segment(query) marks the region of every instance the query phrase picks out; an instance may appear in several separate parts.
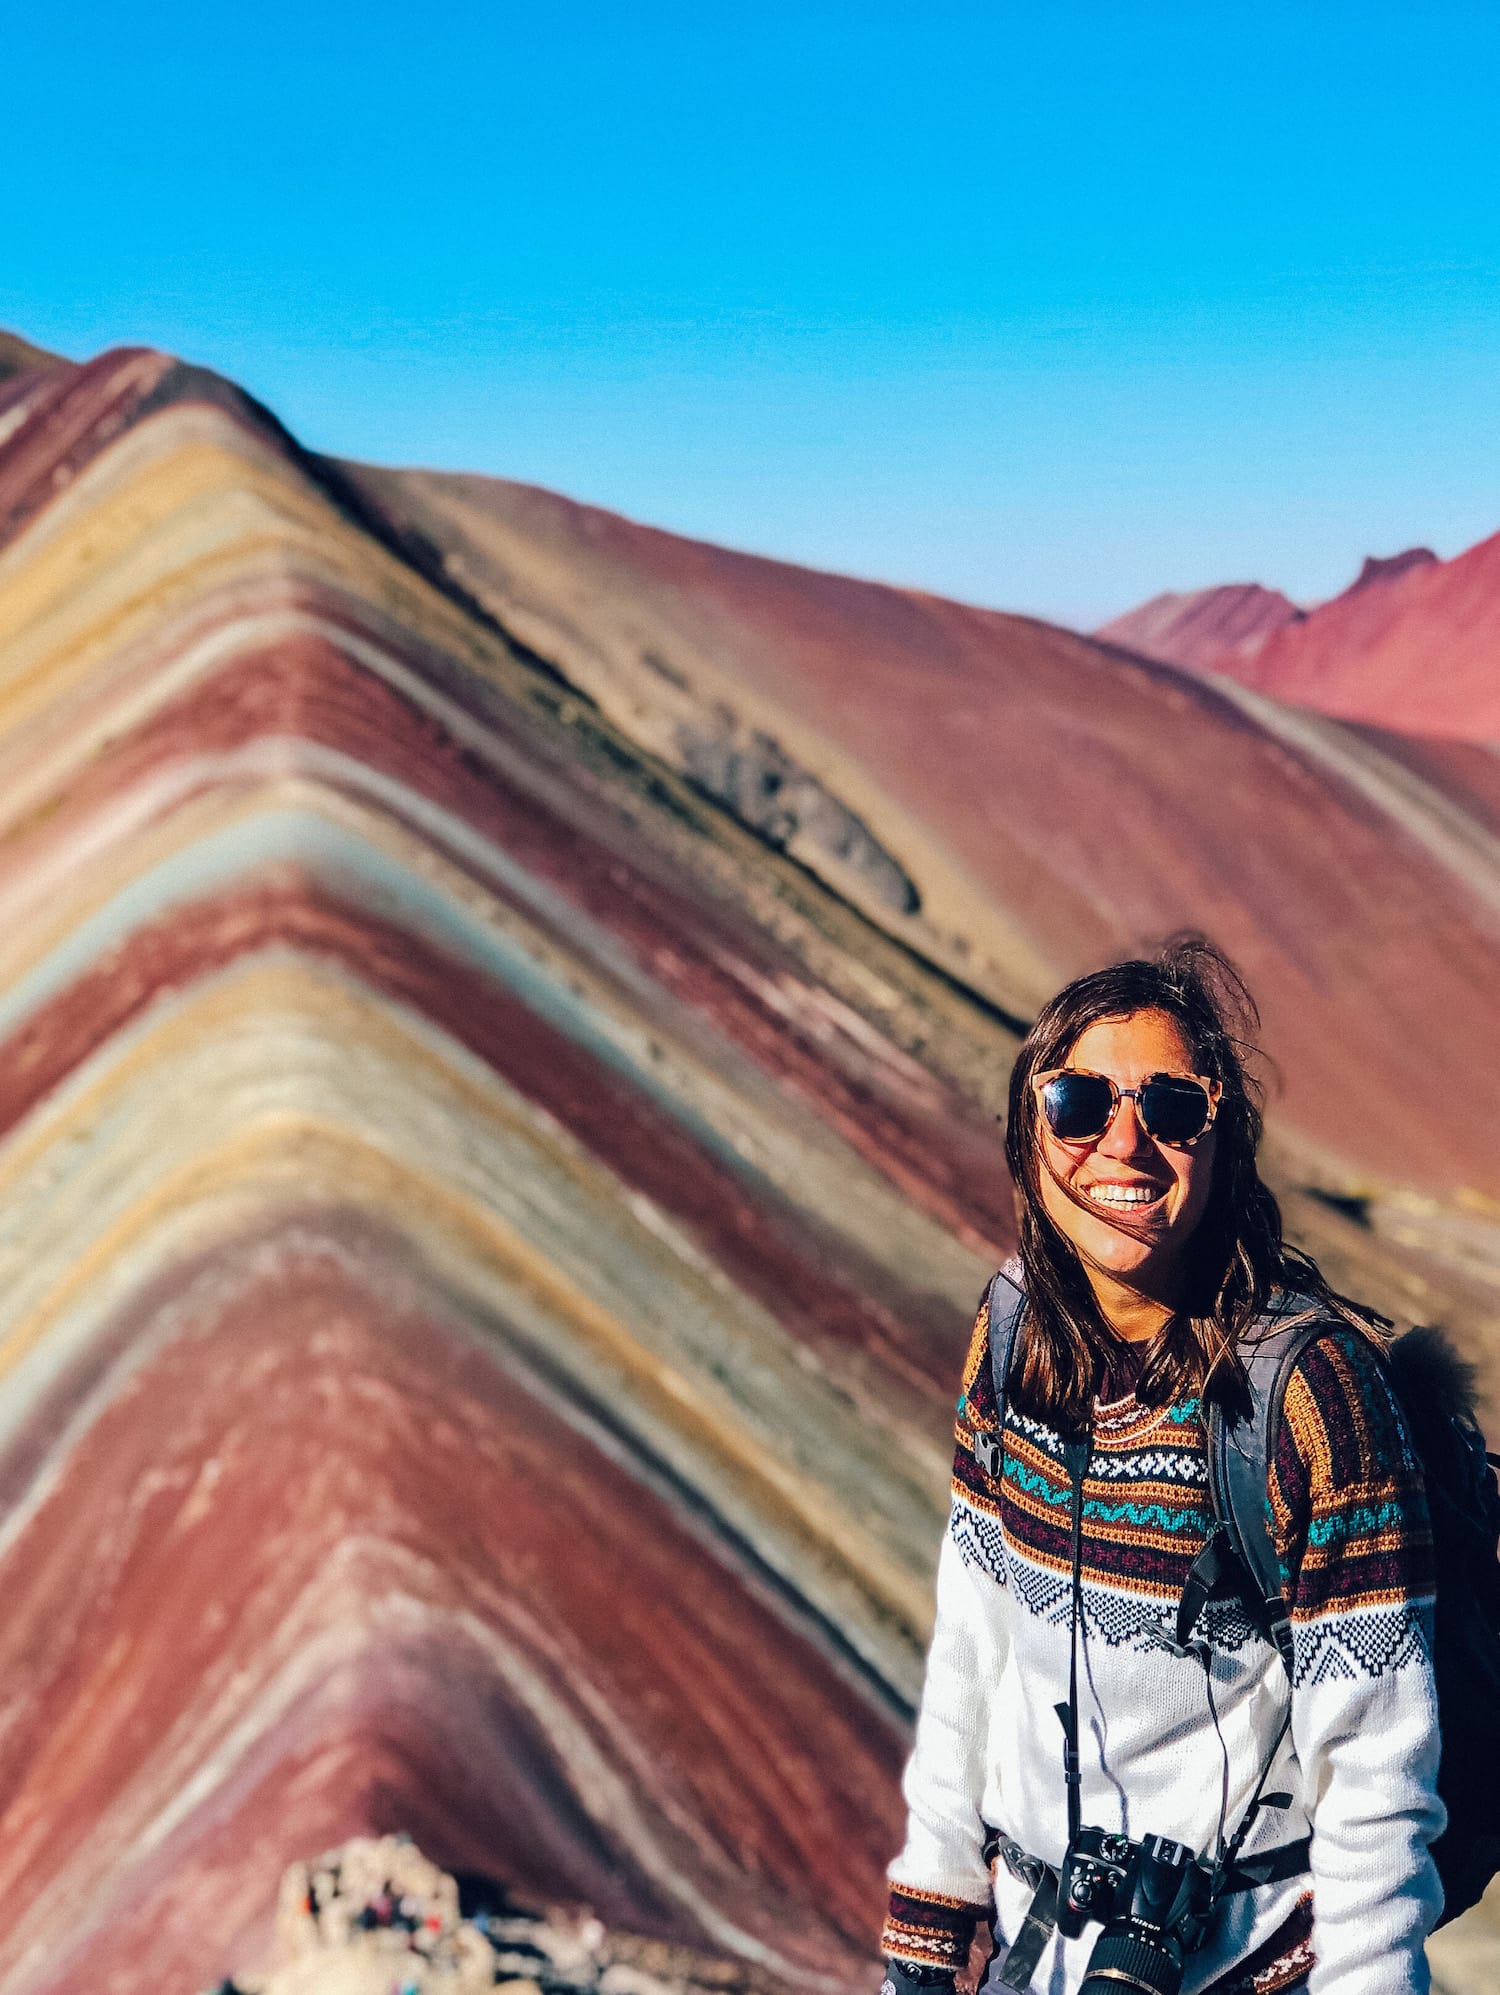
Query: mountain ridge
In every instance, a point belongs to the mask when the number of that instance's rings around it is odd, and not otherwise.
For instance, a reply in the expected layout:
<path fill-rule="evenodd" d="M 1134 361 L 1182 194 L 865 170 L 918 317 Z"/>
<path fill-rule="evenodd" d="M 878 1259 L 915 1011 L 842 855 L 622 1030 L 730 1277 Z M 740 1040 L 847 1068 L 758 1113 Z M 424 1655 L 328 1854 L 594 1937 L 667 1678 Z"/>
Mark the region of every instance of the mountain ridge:
<path fill-rule="evenodd" d="M 61 355 L 38 346 L 0 326 L 0 383 L 22 373 L 55 373 L 63 371 L 75 364 Z"/>
<path fill-rule="evenodd" d="M 1222 673 L 1271 696 L 1333 716 L 1409 734 L 1484 744 L 1500 740 L 1500 543 L 1499 533 L 1445 562 L 1424 546 L 1387 557 L 1367 556 L 1354 582 L 1336 596 L 1304 610 L 1255 583 L 1158 596 L 1100 627 L 1096 635 L 1193 670 Z"/>
<path fill-rule="evenodd" d="M 265 1954 L 285 1862 L 405 1828 L 443 1869 L 580 1905 L 643 1937 L 755 1966 L 770 1995 L 867 1988 L 949 1484 L 952 1399 L 978 1293 L 1015 1238 L 996 1120 L 1025 1021 L 1061 977 L 1189 923 L 1221 936 L 1264 1000 L 1273 1089 L 1265 1160 L 1290 1228 L 1344 1290 L 1452 1326 L 1497 1405 L 1491 1321 L 1500 1251 L 1492 1045 L 1500 1020 L 1500 803 L 1479 757 L 1342 724 L 1043 624 L 691 543 L 510 484 L 328 463 L 229 381 L 133 349 L 0 387 L 0 1348 L 0 1663 L 8 1688 L 0 1846 L 0 1974 L 9 1995 L 93 1995 L 105 1957 L 115 1995 L 202 1986 Z"/>

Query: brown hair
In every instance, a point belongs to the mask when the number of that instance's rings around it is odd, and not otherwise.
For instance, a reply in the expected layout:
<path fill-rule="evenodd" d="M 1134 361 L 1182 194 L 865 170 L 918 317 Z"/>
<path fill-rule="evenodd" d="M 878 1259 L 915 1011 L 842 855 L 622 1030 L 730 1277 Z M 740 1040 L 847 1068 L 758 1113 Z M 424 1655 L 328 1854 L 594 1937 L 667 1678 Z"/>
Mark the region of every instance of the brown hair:
<path fill-rule="evenodd" d="M 1256 1156 L 1262 1130 L 1259 1083 L 1246 1062 L 1258 1059 L 1259 1014 L 1244 982 L 1228 958 L 1202 936 L 1181 934 L 1164 944 L 1154 958 L 1123 961 L 1068 983 L 1044 1008 L 1020 1049 L 1011 1077 L 1005 1151 L 1018 1193 L 1020 1251 L 1029 1312 L 1014 1395 L 1018 1407 L 1065 1427 L 1081 1427 L 1118 1351 L 1076 1251 L 1047 1215 L 1041 1199 L 1043 1159 L 1033 1075 L 1061 1065 L 1083 1031 L 1098 1021 L 1145 1011 L 1164 1012 L 1179 1024 L 1191 1047 L 1196 1074 L 1220 1083 L 1213 1173 L 1207 1205 L 1188 1245 L 1186 1305 L 1153 1344 L 1135 1388 L 1143 1402 L 1161 1404 L 1194 1390 L 1237 1409 L 1245 1404 L 1246 1380 L 1235 1350 L 1278 1288 L 1295 1289 L 1367 1328 L 1385 1321 L 1336 1297 L 1311 1259 L 1285 1244 L 1277 1201 L 1259 1177 Z"/>

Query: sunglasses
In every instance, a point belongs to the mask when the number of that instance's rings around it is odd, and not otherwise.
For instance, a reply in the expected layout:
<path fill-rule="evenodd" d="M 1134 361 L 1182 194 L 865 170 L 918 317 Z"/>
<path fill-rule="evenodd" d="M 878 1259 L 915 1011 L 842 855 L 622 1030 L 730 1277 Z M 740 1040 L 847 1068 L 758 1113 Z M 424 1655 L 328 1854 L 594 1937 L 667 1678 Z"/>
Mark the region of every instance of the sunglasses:
<path fill-rule="evenodd" d="M 1103 1136 L 1110 1126 L 1123 1098 L 1133 1099 L 1141 1126 L 1155 1142 L 1183 1146 L 1202 1136 L 1214 1120 L 1221 1093 L 1220 1082 L 1175 1074 L 1154 1074 L 1137 1087 L 1121 1089 L 1110 1077 L 1072 1068 L 1041 1073 L 1033 1078 L 1050 1130 L 1057 1140 L 1067 1143 L 1093 1141 Z"/>

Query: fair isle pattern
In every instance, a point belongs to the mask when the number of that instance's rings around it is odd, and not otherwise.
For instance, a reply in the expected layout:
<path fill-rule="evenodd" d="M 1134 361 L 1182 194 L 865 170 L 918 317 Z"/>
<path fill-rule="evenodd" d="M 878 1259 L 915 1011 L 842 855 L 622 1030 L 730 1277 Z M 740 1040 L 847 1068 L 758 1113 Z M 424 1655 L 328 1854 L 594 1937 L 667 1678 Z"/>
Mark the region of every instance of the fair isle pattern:
<path fill-rule="evenodd" d="M 1303 1987 L 1316 1961 L 1313 1945 L 1313 1898 L 1306 1892 L 1281 1927 L 1256 1951 L 1201 1991 L 1201 1995 L 1290 1995 L 1290 1991 Z"/>
<path fill-rule="evenodd" d="M 1369 1995 L 1410 1995 L 1441 1894 L 1426 1845 L 1437 1828 L 1435 1695 L 1425 1633 L 1432 1591 L 1430 1535 L 1419 1474 L 1376 1352 L 1332 1323 L 1299 1359 L 1266 1495 L 1296 1637 L 1293 1750 L 1284 1760 L 1288 1838 L 1300 1823 L 1312 1827 L 1311 1886 L 1321 1915 L 1315 1965 L 1311 1894 L 1296 1878 L 1257 1890 L 1244 1927 L 1212 1937 L 1200 1964 L 1206 1995 L 1291 1995 L 1322 1975 L 1329 1988 L 1357 1985 Z M 938 1967 L 945 1952 L 931 1925 L 948 1928 L 947 1963 L 957 1969 L 969 1943 L 966 1919 L 902 1912 L 912 1890 L 981 1895 L 982 1825 L 989 1822 L 1028 1849 L 1061 1853 L 1056 1734 L 1038 1720 L 1065 1682 L 1071 1590 L 1070 1493 L 1061 1438 L 1045 1423 L 1008 1411 L 1002 1433 L 990 1375 L 987 1318 L 981 1310 L 959 1398 L 951 1528 L 939 1563 L 937 1617 L 915 1750 L 907 1771 L 908 1841 L 892 1866 L 898 1958 Z M 1209 1602 L 1205 1632 L 1214 1651 L 1208 1680 L 1172 1642 L 1182 1585 L 1209 1527 L 1206 1436 L 1198 1403 L 1143 1407 L 1118 1373 L 1097 1405 L 1083 1494 L 1083 1616 L 1092 1644 L 1088 1685 L 1100 1721 L 1082 1739 L 1091 1820 L 1149 1823 L 1204 1849 L 1212 1846 L 1219 1766 L 1249 1794 L 1250 1772 L 1228 1768 L 1219 1718 L 1258 1737 L 1286 1696 L 1282 1662 L 1236 1600 Z M 1073 1948 L 1048 1986 L 1075 1987 L 1085 1954 Z"/>
<path fill-rule="evenodd" d="M 1310 1936 L 1280 1960 L 1274 1963 L 1249 1983 L 1253 1995 L 1291 1995 L 1306 1988 L 1317 1957 Z"/>
<path fill-rule="evenodd" d="M 1273 1536 L 1284 1574 L 1294 1642 L 1294 1681 L 1298 1687 L 1361 1675 L 1374 1678 L 1431 1661 L 1433 1584 L 1431 1539 L 1420 1472 L 1383 1363 L 1370 1341 L 1350 1328 L 1322 1337 L 1303 1355 L 1289 1383 L 1269 1492 Z"/>
<path fill-rule="evenodd" d="M 1080 1624 L 1088 1638 L 1100 1640 L 1109 1648 L 1131 1647 L 1137 1651 L 1162 1647 L 1173 1640 L 1177 1601 L 1164 1605 L 1115 1588 L 1084 1584 L 1080 1588 Z M 1070 1578 L 1040 1570 L 1014 1555 L 1009 1562 L 1012 1590 L 1032 1614 L 1046 1623 L 1066 1627 L 1072 1610 Z M 1261 1636 L 1239 1601 L 1229 1600 L 1207 1602 L 1199 1614 L 1194 1633 L 1216 1650 L 1233 1654 Z"/>
<path fill-rule="evenodd" d="M 1184 1582 L 1212 1522 L 1201 1407 L 1195 1396 L 1164 1407 L 1144 1407 L 1130 1394 L 1096 1404 L 1092 1450 L 1084 1484 L 1081 1613 L 1086 1630 L 1110 1648 L 1158 1646 L 1169 1636 Z M 965 1562 L 1007 1588 L 1032 1616 L 1057 1626 L 1071 1613 L 1070 1487 L 1059 1433 L 1047 1423 L 1007 1407 L 1000 1477 L 990 1477 L 973 1453 L 978 1434 L 995 1434 L 997 1412 L 988 1360 L 988 1316 L 981 1305 L 958 1408 L 952 1523 L 953 1537 Z M 1216 1646 L 1235 1651 L 1258 1636 L 1238 1601 L 1214 1602 L 1199 1623 L 1203 1637 Z"/>
<path fill-rule="evenodd" d="M 1290 1381 L 1269 1490 L 1272 1524 L 1293 1624 L 1295 1681 L 1299 1686 L 1353 1673 L 1377 1676 L 1431 1659 L 1431 1549 L 1420 1472 L 1383 1365 L 1370 1342 L 1352 1329 L 1322 1336 L 1303 1354 Z M 1184 1582 L 1211 1524 L 1204 1425 L 1196 1396 L 1162 1408 L 1143 1407 L 1131 1396 L 1096 1404 L 1093 1443 L 1085 1479 L 1082 1614 L 1086 1628 L 1109 1646 L 1151 1647 L 1168 1634 Z M 953 1535 L 965 1562 L 993 1578 L 1039 1618 L 1055 1625 L 1070 1613 L 1070 1489 L 1056 1429 L 1007 1407 L 999 1481 L 982 1470 L 973 1452 L 977 1435 L 997 1432 L 986 1307 L 980 1305 L 959 1399 L 953 1489 Z M 1240 1602 L 1210 1602 L 1198 1625 L 1216 1648 L 1235 1652 L 1261 1636 Z"/>
<path fill-rule="evenodd" d="M 896 1885 L 890 1892 L 889 1905 L 881 1940 L 881 1953 L 887 1958 L 911 1966 L 960 1971 L 966 1966 L 977 1922 L 988 1917 L 989 1907 L 969 1904 L 962 1899 Z"/>
<path fill-rule="evenodd" d="M 1033 1616 L 1055 1625 L 1066 1625 L 1071 1609 L 1070 1575 L 1037 1566 L 1008 1550 L 1000 1523 L 965 1502 L 954 1500 L 950 1529 L 964 1563 L 1013 1591 Z M 1175 1602 L 1146 1599 L 1120 1590 L 1085 1582 L 1080 1589 L 1081 1622 L 1088 1633 L 1112 1648 L 1127 1644 L 1136 1648 L 1160 1646 L 1175 1616 Z M 1260 1638 L 1259 1632 L 1240 1601 L 1233 1599 L 1205 1603 L 1198 1620 L 1196 1632 L 1214 1648 L 1231 1654 Z"/>
<path fill-rule="evenodd" d="M 1293 1627 L 1294 1683 L 1298 1687 L 1361 1674 L 1373 1677 L 1432 1660 L 1433 1610 L 1430 1603 L 1411 1603 L 1373 1612 L 1327 1618 Z"/>
<path fill-rule="evenodd" d="M 966 1501 L 954 1498 L 950 1522 L 951 1534 L 966 1565 L 985 1574 L 1003 1587 L 1007 1584 L 1006 1554 L 1002 1529 L 998 1518 L 987 1514 Z"/>

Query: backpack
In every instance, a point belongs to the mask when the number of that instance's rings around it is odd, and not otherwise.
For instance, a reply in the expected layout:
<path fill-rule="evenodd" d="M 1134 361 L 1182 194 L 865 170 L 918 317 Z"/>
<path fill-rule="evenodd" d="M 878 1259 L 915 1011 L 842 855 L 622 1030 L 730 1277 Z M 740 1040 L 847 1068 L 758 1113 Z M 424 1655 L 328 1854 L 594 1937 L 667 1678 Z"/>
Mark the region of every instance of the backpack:
<path fill-rule="evenodd" d="M 1424 1474 L 1432 1527 L 1436 1576 L 1434 1663 L 1441 1735 L 1438 1791 L 1448 1810 L 1447 1827 L 1431 1848 L 1445 1896 L 1441 1925 L 1475 1904 L 1500 1866 L 1500 1488 L 1475 1415 L 1474 1376 L 1438 1330 L 1423 1326 L 1397 1339 L 1387 1355 L 1388 1370 Z M 1216 1403 L 1207 1419 L 1208 1476 L 1215 1525 L 1188 1577 L 1178 1615 L 1177 1642 L 1185 1646 L 1206 1599 L 1237 1593 L 1292 1672 L 1291 1628 L 1270 1533 L 1267 1477 L 1292 1369 L 1313 1339 L 1350 1326 L 1313 1299 L 1293 1293 L 1282 1296 L 1239 1349 L 1253 1402 L 1248 1418 L 1232 1421 Z M 1026 1299 L 1003 1270 L 988 1286 L 990 1354 L 998 1417 L 996 1434 L 976 1440 L 976 1454 L 987 1474 L 998 1475 L 1008 1382 Z"/>

